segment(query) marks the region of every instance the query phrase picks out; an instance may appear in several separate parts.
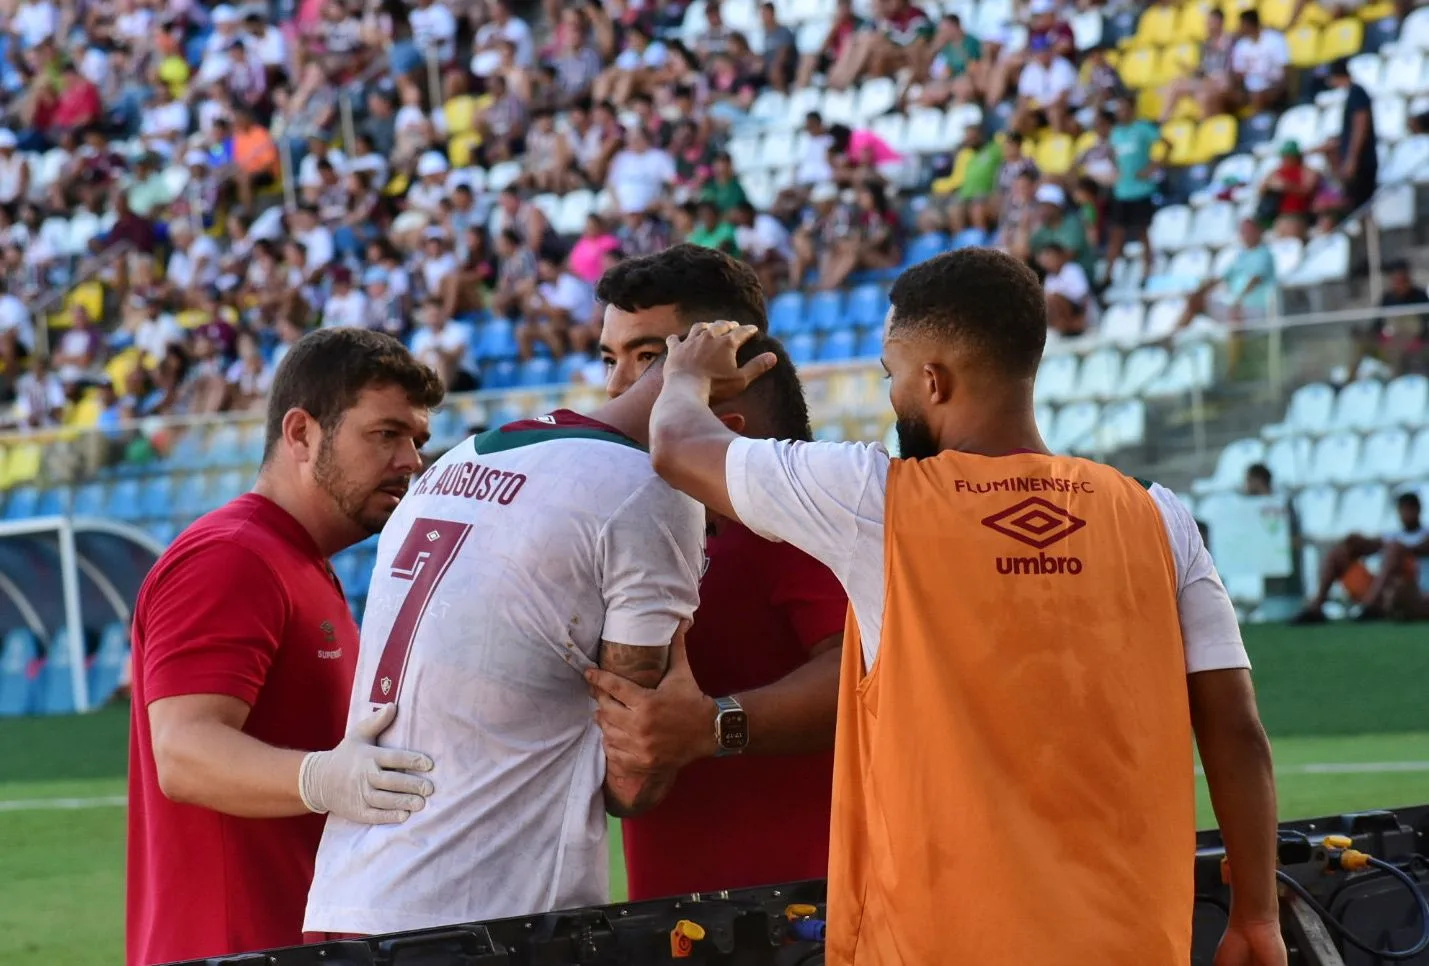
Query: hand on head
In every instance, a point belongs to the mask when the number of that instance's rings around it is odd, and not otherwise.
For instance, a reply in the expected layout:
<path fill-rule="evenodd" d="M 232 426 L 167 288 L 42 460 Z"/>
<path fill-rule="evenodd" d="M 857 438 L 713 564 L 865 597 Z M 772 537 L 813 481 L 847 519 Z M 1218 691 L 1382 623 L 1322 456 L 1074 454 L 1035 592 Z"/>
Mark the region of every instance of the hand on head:
<path fill-rule="evenodd" d="M 757 379 L 777 365 L 777 358 L 773 352 L 762 353 L 741 366 L 737 359 L 739 348 L 759 333 L 758 327 L 727 321 L 719 321 L 711 323 L 696 323 L 685 338 L 670 336 L 667 340 L 668 354 L 664 367 L 665 380 L 681 375 L 709 381 L 711 403 L 723 402 L 737 397 Z"/>

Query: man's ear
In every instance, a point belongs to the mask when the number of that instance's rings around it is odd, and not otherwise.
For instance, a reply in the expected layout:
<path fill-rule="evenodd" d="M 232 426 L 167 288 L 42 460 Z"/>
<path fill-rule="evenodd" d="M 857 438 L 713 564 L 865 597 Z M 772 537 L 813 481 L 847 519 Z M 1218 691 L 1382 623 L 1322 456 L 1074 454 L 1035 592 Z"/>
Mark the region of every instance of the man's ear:
<path fill-rule="evenodd" d="M 315 419 L 303 409 L 295 407 L 287 411 L 282 419 L 280 446 L 287 449 L 296 463 L 304 463 L 315 457 L 320 443 L 320 429 Z"/>
<path fill-rule="evenodd" d="M 731 431 L 737 434 L 743 434 L 746 424 L 745 418 L 742 413 L 734 412 L 719 414 L 719 418 L 724 425 Z"/>

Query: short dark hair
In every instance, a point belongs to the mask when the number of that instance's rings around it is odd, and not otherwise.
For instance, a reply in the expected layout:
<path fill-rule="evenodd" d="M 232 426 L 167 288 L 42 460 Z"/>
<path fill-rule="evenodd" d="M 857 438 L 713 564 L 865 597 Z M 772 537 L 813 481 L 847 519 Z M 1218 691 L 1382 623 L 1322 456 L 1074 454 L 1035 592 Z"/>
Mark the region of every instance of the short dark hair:
<path fill-rule="evenodd" d="M 1047 324 L 1044 292 L 1036 274 L 1023 261 L 993 248 L 969 247 L 935 256 L 902 272 L 890 290 L 890 334 L 907 330 L 941 342 L 965 346 L 1007 377 L 1025 378 L 1035 376 L 1046 342 Z"/>
<path fill-rule="evenodd" d="M 1268 488 L 1272 487 L 1273 479 L 1272 474 L 1269 468 L 1263 463 L 1254 463 L 1247 467 L 1246 474 L 1247 478 L 1254 479 L 1261 482 Z"/>
<path fill-rule="evenodd" d="M 775 439 L 798 441 L 812 441 L 812 432 L 809 410 L 801 380 L 782 343 L 773 337 L 761 332 L 742 345 L 737 354 L 737 360 L 742 366 L 760 354 L 771 352 L 777 357 L 777 364 L 748 387 L 742 397 L 756 402 L 768 420 L 771 433 Z"/>
<path fill-rule="evenodd" d="M 1421 510 L 1421 501 L 1419 495 L 1412 491 L 1408 491 L 1399 495 L 1396 502 L 1397 507 L 1409 507 L 1417 512 Z"/>
<path fill-rule="evenodd" d="M 281 435 L 284 416 L 292 408 L 302 409 L 316 420 L 325 434 L 333 431 L 364 389 L 395 385 L 402 389 L 414 404 L 434 409 L 444 398 L 444 389 L 436 373 L 411 355 L 400 341 L 387 334 L 355 327 L 336 327 L 317 330 L 298 340 L 286 353 L 273 378 L 266 419 L 264 463 L 270 459 Z"/>
<path fill-rule="evenodd" d="M 1256 27 L 1260 26 L 1261 22 L 1259 14 L 1256 10 L 1250 9 L 1241 12 L 1239 16 L 1239 22 L 1242 24 Z"/>
<path fill-rule="evenodd" d="M 624 260 L 604 274 L 597 285 L 596 295 L 599 301 L 629 313 L 665 305 L 674 306 L 679 319 L 686 325 L 724 320 L 754 325 L 767 332 L 768 322 L 764 295 L 757 276 L 750 266 L 716 250 L 688 244 L 679 244 L 654 254 Z"/>

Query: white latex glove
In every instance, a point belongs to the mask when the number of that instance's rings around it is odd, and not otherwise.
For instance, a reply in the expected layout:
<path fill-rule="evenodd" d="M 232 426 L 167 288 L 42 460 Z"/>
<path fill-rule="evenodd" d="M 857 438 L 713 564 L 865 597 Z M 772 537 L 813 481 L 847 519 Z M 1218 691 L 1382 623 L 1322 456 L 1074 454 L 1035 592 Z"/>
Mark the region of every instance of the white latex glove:
<path fill-rule="evenodd" d="M 434 786 L 428 779 L 409 773 L 431 771 L 432 760 L 422 753 L 376 746 L 376 739 L 391 723 L 396 713 L 396 704 L 387 704 L 358 723 L 337 747 L 331 750 L 309 753 L 300 764 L 299 791 L 304 804 L 314 813 L 329 813 L 360 824 L 398 824 L 423 807 Z"/>

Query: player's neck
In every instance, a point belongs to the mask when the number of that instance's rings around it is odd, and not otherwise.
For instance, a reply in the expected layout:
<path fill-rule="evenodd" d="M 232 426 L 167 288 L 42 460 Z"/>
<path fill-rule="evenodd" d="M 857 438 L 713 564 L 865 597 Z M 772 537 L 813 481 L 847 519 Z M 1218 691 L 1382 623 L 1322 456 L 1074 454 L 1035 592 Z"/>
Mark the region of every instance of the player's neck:
<path fill-rule="evenodd" d="M 1050 455 L 1051 451 L 1042 439 L 1032 411 L 1011 413 L 1003 412 L 989 414 L 987 418 L 971 425 L 952 427 L 939 438 L 940 449 L 991 457 L 997 457 L 1020 453 L 1038 453 Z"/>
<path fill-rule="evenodd" d="M 586 415 L 610 426 L 644 446 L 648 446 L 650 413 L 655 400 L 661 390 L 662 380 L 657 373 L 651 373 L 640 379 L 628 390 L 617 398 L 606 403 Z"/>
<path fill-rule="evenodd" d="M 321 491 L 304 488 L 271 467 L 266 467 L 260 471 L 252 492 L 271 501 L 295 519 L 311 537 L 323 557 L 328 558 L 361 540 L 365 535 L 358 532 L 353 522 L 335 511 L 331 497 Z"/>

